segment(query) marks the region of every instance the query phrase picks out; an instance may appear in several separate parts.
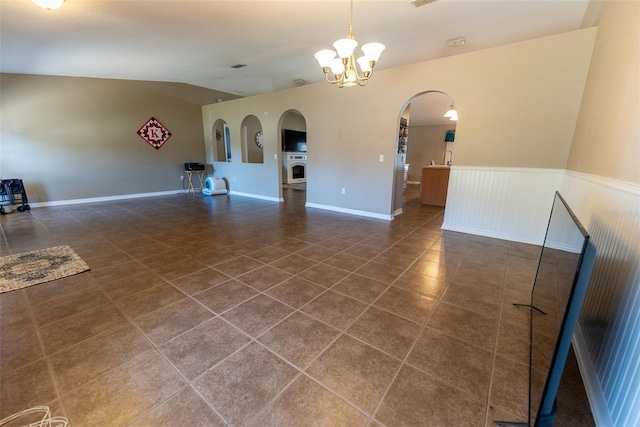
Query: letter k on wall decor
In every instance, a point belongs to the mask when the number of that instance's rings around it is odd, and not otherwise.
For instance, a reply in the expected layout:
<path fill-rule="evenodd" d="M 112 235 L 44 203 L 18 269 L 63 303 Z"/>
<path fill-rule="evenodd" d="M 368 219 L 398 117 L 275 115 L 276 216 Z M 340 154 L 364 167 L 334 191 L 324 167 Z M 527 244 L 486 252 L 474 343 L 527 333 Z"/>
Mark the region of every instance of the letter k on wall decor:
<path fill-rule="evenodd" d="M 137 134 L 149 144 L 157 150 L 172 136 L 171 132 L 162 125 L 158 120 L 152 117 L 137 131 Z"/>

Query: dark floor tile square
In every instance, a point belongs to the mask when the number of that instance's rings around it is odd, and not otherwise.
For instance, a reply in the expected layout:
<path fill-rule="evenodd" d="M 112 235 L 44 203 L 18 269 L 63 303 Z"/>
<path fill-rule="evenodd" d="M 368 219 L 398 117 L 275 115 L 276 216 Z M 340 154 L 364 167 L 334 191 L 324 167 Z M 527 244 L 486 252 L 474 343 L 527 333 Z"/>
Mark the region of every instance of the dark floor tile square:
<path fill-rule="evenodd" d="M 319 263 L 300 273 L 297 275 L 300 277 L 316 284 L 329 288 L 348 275 L 349 272 L 324 263 Z"/>
<path fill-rule="evenodd" d="M 189 387 L 185 387 L 180 391 L 136 420 L 131 426 L 133 427 L 162 426 L 222 427 L 226 425 L 210 407 Z"/>
<path fill-rule="evenodd" d="M 147 267 L 137 261 L 130 261 L 106 267 L 94 267 L 91 271 L 82 274 L 88 274 L 100 284 L 108 283 L 108 282 L 126 277 L 129 277 L 139 273 L 151 271 Z"/>
<path fill-rule="evenodd" d="M 26 293 L 31 304 L 34 305 L 40 304 L 55 298 L 56 299 L 75 292 L 80 291 L 93 286 L 97 283 L 91 275 L 85 274 L 78 274 L 64 278 L 25 288 Z"/>
<path fill-rule="evenodd" d="M 254 337 L 259 335 L 293 312 L 293 309 L 265 295 L 261 294 L 223 314 L 222 317 L 246 333 Z"/>
<path fill-rule="evenodd" d="M 408 363 L 455 387 L 460 388 L 476 396 L 480 399 L 486 400 L 488 396 L 493 358 L 493 352 L 469 344 L 452 337 L 443 334 L 426 327 L 407 358 Z"/>
<path fill-rule="evenodd" d="M 203 304 L 211 310 L 219 314 L 224 312 L 258 294 L 256 290 L 236 280 L 230 280 L 219 285 L 194 295 L 194 298 Z"/>
<path fill-rule="evenodd" d="M 322 261 L 331 256 L 335 255 L 340 249 L 336 249 L 317 245 L 312 245 L 296 252 L 296 255 L 311 259 L 318 262 Z"/>
<path fill-rule="evenodd" d="M 461 340 L 489 350 L 493 350 L 496 340 L 498 323 L 497 319 L 443 303 L 439 303 L 437 307 L 427 323 L 429 327 L 445 334 L 456 337 Z"/>
<path fill-rule="evenodd" d="M 321 383 L 367 413 L 371 414 L 375 408 L 393 379 L 401 362 L 373 348 L 350 337 L 343 335 L 326 350 L 307 370 L 309 374 Z"/>
<path fill-rule="evenodd" d="M 368 417 L 338 397 L 305 376 L 300 376 L 261 414 L 253 425 L 258 426 L 311 426 L 315 425 L 332 426 L 367 426 Z"/>
<path fill-rule="evenodd" d="M 69 415 L 69 421 L 74 425 L 127 425 L 146 411 L 157 405 L 183 387 L 185 383 L 174 369 L 155 351 L 151 351 L 100 377 L 67 394 L 63 394 L 63 400 Z"/>
<path fill-rule="evenodd" d="M 159 351 L 166 356 L 171 363 L 190 381 L 250 341 L 248 337 L 219 318 L 214 318 L 192 329 L 187 331 L 159 347 Z"/>
<path fill-rule="evenodd" d="M 252 271 L 237 277 L 238 280 L 260 291 L 264 291 L 279 283 L 289 279 L 292 275 L 284 271 L 268 265 L 265 265 Z"/>
<path fill-rule="evenodd" d="M 408 291 L 391 286 L 387 290 L 383 295 L 378 298 L 374 304 L 377 307 L 395 314 L 417 323 L 423 324 L 433 310 L 436 305 L 436 300 L 431 297 L 417 293 Z"/>
<path fill-rule="evenodd" d="M 98 334 L 127 323 L 127 320 L 113 304 L 109 303 L 85 311 L 80 313 L 46 325 L 40 328 L 40 334 L 46 351 L 49 353 L 55 352 L 74 344 L 78 343 Z"/>
<path fill-rule="evenodd" d="M 139 292 L 167 282 L 162 277 L 155 273 L 150 271 L 144 271 L 134 275 L 118 279 L 101 284 L 101 288 L 106 295 L 113 300 L 119 299 L 138 292 Z"/>
<path fill-rule="evenodd" d="M 434 277 L 444 280 L 449 281 L 454 277 L 459 267 L 456 265 L 452 265 L 442 264 L 438 262 L 431 261 L 427 259 L 422 259 L 415 262 L 409 269 L 411 271 Z"/>
<path fill-rule="evenodd" d="M 334 286 L 332 290 L 359 300 L 365 303 L 370 304 L 384 292 L 388 287 L 388 285 L 378 281 L 356 274 L 351 274 Z"/>
<path fill-rule="evenodd" d="M 338 253 L 324 260 L 323 262 L 338 268 L 352 272 L 363 266 L 364 264 L 368 262 L 368 259 L 362 258 L 355 255 L 351 254 L 351 247 L 349 249 Z"/>
<path fill-rule="evenodd" d="M 289 317 L 276 326 L 259 337 L 259 341 L 290 362 L 299 367 L 304 368 L 322 352 L 338 335 L 339 331 L 307 316 L 298 312 Z"/>
<path fill-rule="evenodd" d="M 139 355 L 150 350 L 152 346 L 132 324 L 125 324 L 93 337 L 81 343 L 64 349 L 48 357 L 53 368 L 57 382 L 62 392 L 68 392 L 110 370 L 117 367 Z"/>
<path fill-rule="evenodd" d="M 355 271 L 355 273 L 387 284 L 391 284 L 394 281 L 404 272 L 404 269 L 399 268 L 373 261 L 372 261 Z"/>
<path fill-rule="evenodd" d="M 270 296 L 279 300 L 295 308 L 300 308 L 326 290 L 325 288 L 314 284 L 297 276 L 295 276 L 274 287 L 265 292 Z"/>
<path fill-rule="evenodd" d="M 188 298 L 176 303 L 147 314 L 137 317 L 134 321 L 151 341 L 157 346 L 196 326 L 215 316 L 213 313 L 192 299 Z"/>
<path fill-rule="evenodd" d="M 352 324 L 346 332 L 387 353 L 402 360 L 411 347 L 421 329 L 420 325 L 374 307 L 370 307 Z"/>
<path fill-rule="evenodd" d="M 144 257 L 138 258 L 138 261 L 145 266 L 150 269 L 155 270 L 164 266 L 172 264 L 176 262 L 182 262 L 190 258 L 185 254 L 176 250 L 170 249 L 165 251 L 156 253 L 151 253 Z"/>
<path fill-rule="evenodd" d="M 399 251 L 395 251 L 391 249 L 388 249 L 383 252 L 373 259 L 376 262 L 396 267 L 396 268 L 405 269 L 412 265 L 416 261 L 416 257 L 407 254 Z"/>
<path fill-rule="evenodd" d="M 411 271 L 406 271 L 392 284 L 396 287 L 415 292 L 425 295 L 437 298 L 443 294 L 447 286 L 447 280 L 442 279 Z"/>
<path fill-rule="evenodd" d="M 455 281 L 447 287 L 440 300 L 449 304 L 492 317 L 499 317 L 502 294 L 500 290 L 493 288 L 484 289 L 467 286 L 456 285 Z"/>
<path fill-rule="evenodd" d="M 116 305 L 121 309 L 123 313 L 131 318 L 135 318 L 154 311 L 187 298 L 185 294 L 170 284 L 165 282 L 159 285 L 134 294 L 129 295 L 116 301 Z"/>
<path fill-rule="evenodd" d="M 386 249 L 374 246 L 366 245 L 361 242 L 349 248 L 348 253 L 350 255 L 356 256 L 366 260 L 370 260 L 374 258 Z"/>
<path fill-rule="evenodd" d="M 444 383 L 413 368 L 407 366 L 403 366 L 373 418 L 388 426 L 403 425 L 423 425 L 428 419 L 428 425 L 436 427 L 461 426 L 483 426 L 485 415 L 485 402 L 473 396 Z"/>
<path fill-rule="evenodd" d="M 306 313 L 341 330 L 347 328 L 367 307 L 367 305 L 346 296 L 330 291 L 328 291 L 306 305 L 301 310 Z"/>
<path fill-rule="evenodd" d="M 44 359 L 40 359 L 36 361 L 7 373 L 3 372 L 0 384 L 0 395 L 2 402 L 0 409 L 0 420 L 22 410 L 45 404 L 52 401 L 58 397 L 52 378 L 51 374 Z"/>
<path fill-rule="evenodd" d="M 235 277 L 239 276 L 264 265 L 263 263 L 257 261 L 250 258 L 243 256 L 241 256 L 232 260 L 221 263 L 214 266 L 215 270 L 217 270 L 231 277 Z"/>
<path fill-rule="evenodd" d="M 274 247 L 267 247 L 249 253 L 245 256 L 266 264 L 270 263 L 291 254 L 291 251 L 288 251 Z"/>
<path fill-rule="evenodd" d="M 193 295 L 232 279 L 230 277 L 218 271 L 211 268 L 207 268 L 179 278 L 172 281 L 173 284 L 188 295 Z"/>
<path fill-rule="evenodd" d="M 44 358 L 44 353 L 40 343 L 35 325 L 33 321 L 29 321 L 14 325 L 6 325 L 0 320 L 0 358 L 0 365 L 2 368 L 2 373 L 5 374 L 13 370 L 40 359 Z"/>
<path fill-rule="evenodd" d="M 297 255 L 294 254 L 281 258 L 269 264 L 275 267 L 285 271 L 291 274 L 298 274 L 307 269 L 311 267 L 317 263 L 317 261 Z"/>
<path fill-rule="evenodd" d="M 89 286 L 75 292 L 66 294 L 63 297 L 57 298 L 38 304 L 32 306 L 33 313 L 37 323 L 41 326 L 81 312 L 88 309 L 104 304 L 109 303 L 109 300 L 98 286 Z"/>
<path fill-rule="evenodd" d="M 298 371 L 257 343 L 252 343 L 234 354 L 196 380 L 194 386 L 199 392 L 216 410 L 229 423 L 233 425 L 246 425 L 253 418 L 294 379 Z"/>
<path fill-rule="evenodd" d="M 193 258 L 186 258 L 188 259 L 165 264 L 154 269 L 155 272 L 164 278 L 169 281 L 175 280 L 182 277 L 202 270 L 208 267 L 208 265 Z"/>

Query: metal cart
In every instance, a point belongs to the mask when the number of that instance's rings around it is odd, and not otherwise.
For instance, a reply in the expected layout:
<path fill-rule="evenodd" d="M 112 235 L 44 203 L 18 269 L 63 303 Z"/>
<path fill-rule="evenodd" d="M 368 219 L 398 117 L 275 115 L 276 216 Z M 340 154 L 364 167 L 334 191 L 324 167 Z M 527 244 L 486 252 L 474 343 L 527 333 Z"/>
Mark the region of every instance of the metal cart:
<path fill-rule="evenodd" d="M 16 205 L 16 196 L 19 196 L 20 206 L 17 207 L 17 211 L 22 212 L 26 210 L 30 210 L 26 193 L 23 183 L 21 179 L 7 179 L 3 180 L 0 180 L 0 202 L 8 202 L 12 205 Z M 4 210 L 1 203 L 0 206 L 0 213 L 4 215 Z"/>

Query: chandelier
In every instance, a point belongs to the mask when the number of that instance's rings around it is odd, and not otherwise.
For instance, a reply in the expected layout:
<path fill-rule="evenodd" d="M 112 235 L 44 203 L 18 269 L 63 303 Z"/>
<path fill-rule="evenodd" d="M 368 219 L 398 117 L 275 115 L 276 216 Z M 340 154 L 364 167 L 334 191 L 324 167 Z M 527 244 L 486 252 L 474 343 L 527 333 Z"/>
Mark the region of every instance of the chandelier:
<path fill-rule="evenodd" d="M 448 111 L 444 114 L 444 117 L 446 117 L 450 119 L 452 121 L 457 121 L 458 119 L 458 113 L 453 103 L 453 101 Z"/>
<path fill-rule="evenodd" d="M 347 86 L 347 87 L 357 85 L 362 86 L 366 85 L 373 73 L 373 69 L 381 54 L 385 47 L 382 43 L 370 43 L 364 44 L 361 48 L 364 54 L 356 60 L 354 50 L 358 43 L 355 39 L 352 30 L 353 0 L 351 0 L 350 16 L 349 23 L 349 31 L 347 37 L 336 41 L 333 45 L 336 51 L 326 49 L 316 52 L 314 56 L 318 61 L 325 75 L 325 79 L 328 83 L 335 84 L 341 88 Z M 358 73 L 356 62 L 359 65 L 362 75 Z M 333 78 L 330 78 L 329 72 L 333 73 Z"/>

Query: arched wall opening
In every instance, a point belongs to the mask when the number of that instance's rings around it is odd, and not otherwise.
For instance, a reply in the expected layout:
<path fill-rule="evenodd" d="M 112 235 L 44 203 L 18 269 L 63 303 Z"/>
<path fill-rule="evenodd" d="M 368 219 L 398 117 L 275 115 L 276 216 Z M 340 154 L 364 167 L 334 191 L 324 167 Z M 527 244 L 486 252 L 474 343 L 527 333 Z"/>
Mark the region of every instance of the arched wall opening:
<path fill-rule="evenodd" d="M 261 121 L 254 115 L 248 115 L 243 120 L 241 126 L 241 140 L 242 162 L 245 163 L 264 163 L 263 138 L 263 131 Z"/>
<path fill-rule="evenodd" d="M 306 201 L 306 194 L 308 175 L 307 162 L 308 156 L 307 122 L 303 114 L 299 110 L 291 109 L 284 112 L 281 116 L 278 125 L 278 146 L 280 154 L 280 172 L 281 194 L 286 201 L 287 195 L 291 196 L 295 194 L 290 191 L 303 192 L 305 193 L 295 195 L 304 195 Z"/>
<path fill-rule="evenodd" d="M 207 159 L 208 163 L 219 162 L 231 162 L 231 145 L 229 128 L 225 120 L 221 119 L 217 119 L 212 126 L 213 146 L 210 154 L 211 158 Z"/>
<path fill-rule="evenodd" d="M 453 152 L 457 120 L 452 120 L 444 114 L 450 115 L 451 106 L 455 107 L 455 102 L 449 94 L 434 89 L 416 94 L 405 103 L 398 118 L 398 139 L 396 145 L 396 152 L 394 178 L 393 211 L 394 215 L 401 214 L 404 202 L 413 197 L 418 197 L 421 204 L 445 207 L 450 166 L 453 162 Z M 427 181 L 423 183 L 423 174 Z"/>

